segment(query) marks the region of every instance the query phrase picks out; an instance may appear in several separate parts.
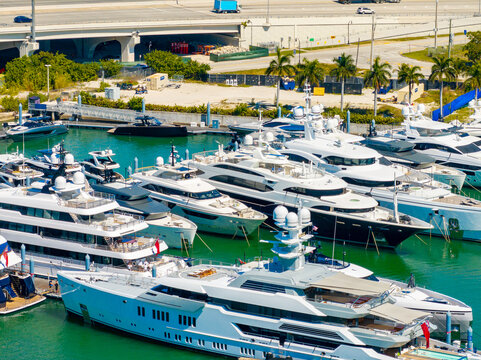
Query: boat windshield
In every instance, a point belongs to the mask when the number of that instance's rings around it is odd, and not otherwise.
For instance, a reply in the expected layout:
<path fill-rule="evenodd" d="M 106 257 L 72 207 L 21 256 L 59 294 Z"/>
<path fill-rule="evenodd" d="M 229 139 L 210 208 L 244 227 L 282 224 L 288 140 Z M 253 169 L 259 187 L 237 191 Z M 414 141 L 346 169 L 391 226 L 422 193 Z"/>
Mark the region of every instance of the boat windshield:
<path fill-rule="evenodd" d="M 455 127 L 452 127 L 444 129 L 436 129 L 419 127 L 411 126 L 413 128 L 422 136 L 443 136 L 451 134 L 455 131 Z"/>
<path fill-rule="evenodd" d="M 328 164 L 334 165 L 355 166 L 362 166 L 371 165 L 375 163 L 376 159 L 374 158 L 359 158 L 355 159 L 351 158 L 347 158 L 338 156 L 328 156 L 324 158 L 321 157 L 323 156 L 317 155 L 319 157 L 326 161 L 327 161 Z"/>
<path fill-rule="evenodd" d="M 466 145 L 455 147 L 464 154 L 473 153 L 481 151 L 481 150 L 475 143 L 471 143 Z"/>
<path fill-rule="evenodd" d="M 204 199 L 210 199 L 217 198 L 222 196 L 217 189 L 208 191 L 195 193 L 189 193 L 189 194 L 191 198 L 203 200 Z"/>

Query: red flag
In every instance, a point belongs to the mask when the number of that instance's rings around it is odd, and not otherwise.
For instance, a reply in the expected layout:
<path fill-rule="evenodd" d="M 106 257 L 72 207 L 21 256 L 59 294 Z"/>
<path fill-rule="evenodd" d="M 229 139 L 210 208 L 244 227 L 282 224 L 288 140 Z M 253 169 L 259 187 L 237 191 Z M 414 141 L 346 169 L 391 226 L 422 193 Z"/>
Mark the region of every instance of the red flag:
<path fill-rule="evenodd" d="M 425 321 L 422 325 L 421 323 L 421 327 L 423 331 L 423 333 L 426 339 L 426 347 L 429 348 L 429 342 L 430 336 L 429 327 L 427 323 Z"/>
<path fill-rule="evenodd" d="M 2 253 L 0 257 L 4 257 L 5 259 L 5 267 L 8 268 L 8 246 L 7 246 Z"/>
<path fill-rule="evenodd" d="M 156 251 L 156 255 L 160 254 L 160 245 L 159 240 L 158 238 L 155 244 L 155 246 L 157 253 Z"/>

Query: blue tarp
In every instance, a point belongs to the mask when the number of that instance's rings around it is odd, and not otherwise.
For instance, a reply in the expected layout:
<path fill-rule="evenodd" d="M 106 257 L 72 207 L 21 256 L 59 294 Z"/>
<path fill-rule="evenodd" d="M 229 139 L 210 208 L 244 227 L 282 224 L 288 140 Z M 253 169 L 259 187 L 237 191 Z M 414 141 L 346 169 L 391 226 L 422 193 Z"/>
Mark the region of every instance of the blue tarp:
<path fill-rule="evenodd" d="M 20 285 L 22 293 L 21 295 L 25 297 L 29 296 L 31 294 L 35 293 L 35 287 L 31 276 L 24 278 L 20 278 Z"/>
<path fill-rule="evenodd" d="M 10 277 L 5 277 L 7 278 L 0 279 L 0 292 L 4 293 L 3 292 L 3 289 L 7 290 L 11 297 L 16 297 L 16 295 L 12 288 L 11 287 L 11 282 Z"/>
<path fill-rule="evenodd" d="M 470 101 L 474 99 L 476 91 L 473 90 L 460 96 L 451 102 L 443 106 L 443 116 L 447 116 L 459 109 L 467 105 Z M 437 109 L 432 112 L 432 120 L 438 121 L 440 117 L 440 109 Z M 479 99 L 481 91 L 478 91 L 478 99 Z"/>

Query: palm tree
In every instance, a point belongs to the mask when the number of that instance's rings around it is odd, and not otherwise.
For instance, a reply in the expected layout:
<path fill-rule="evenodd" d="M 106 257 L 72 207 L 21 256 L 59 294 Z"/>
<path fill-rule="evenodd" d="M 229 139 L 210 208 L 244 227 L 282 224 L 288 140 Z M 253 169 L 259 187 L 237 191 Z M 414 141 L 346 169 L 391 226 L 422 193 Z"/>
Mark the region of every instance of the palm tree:
<path fill-rule="evenodd" d="M 478 97 L 478 89 L 481 88 L 481 62 L 479 61 L 475 63 L 468 69 L 467 73 L 469 76 L 464 83 L 464 84 L 472 87 L 475 88 L 475 98 L 477 101 Z"/>
<path fill-rule="evenodd" d="M 389 83 L 391 74 L 390 71 L 392 67 L 386 62 L 382 62 L 378 55 L 374 60 L 373 64 L 371 69 L 366 72 L 364 78 L 365 83 L 374 87 L 374 116 L 378 115 L 377 114 L 377 94 L 380 87 Z"/>
<path fill-rule="evenodd" d="M 456 58 L 452 59 L 452 65 L 454 69 L 455 73 L 455 77 L 454 79 L 456 83 L 456 90 L 458 87 L 458 78 L 462 75 L 467 71 L 466 62 L 466 61 L 460 58 Z"/>
<path fill-rule="evenodd" d="M 420 79 L 424 79 L 424 75 L 420 72 L 421 68 L 418 66 L 411 66 L 405 63 L 402 63 L 397 70 L 398 74 L 398 80 L 407 83 L 409 87 L 409 104 L 411 104 L 412 92 L 412 87 L 414 83 L 419 84 Z"/>
<path fill-rule="evenodd" d="M 317 59 L 310 61 L 304 57 L 303 63 L 298 65 L 297 67 L 299 71 L 296 77 L 296 79 L 299 84 L 299 86 L 303 86 L 306 81 L 312 85 L 320 85 L 324 80 L 324 70 L 321 65 Z"/>
<path fill-rule="evenodd" d="M 456 77 L 456 72 L 453 67 L 453 63 L 452 59 L 447 57 L 443 55 L 433 56 L 432 59 L 434 63 L 431 70 L 431 74 L 429 77 L 429 81 L 433 81 L 438 80 L 440 83 L 440 93 L 439 97 L 440 101 L 440 118 L 443 119 L 443 86 L 445 80 L 452 80 Z"/>
<path fill-rule="evenodd" d="M 336 77 L 337 81 L 341 81 L 341 112 L 343 111 L 343 107 L 344 101 L 343 102 L 345 80 L 355 75 L 357 70 L 356 66 L 354 65 L 354 61 L 351 55 L 347 55 L 343 52 L 340 57 L 334 57 L 333 61 L 336 67 L 331 70 L 330 75 Z"/>
<path fill-rule="evenodd" d="M 290 64 L 290 60 L 293 56 L 292 54 L 282 55 L 280 48 L 277 48 L 276 58 L 271 61 L 268 67 L 265 72 L 266 75 L 274 75 L 278 76 L 277 84 L 277 88 L 276 107 L 280 106 L 279 105 L 280 83 L 281 77 L 291 75 L 295 72 L 295 67 Z"/>

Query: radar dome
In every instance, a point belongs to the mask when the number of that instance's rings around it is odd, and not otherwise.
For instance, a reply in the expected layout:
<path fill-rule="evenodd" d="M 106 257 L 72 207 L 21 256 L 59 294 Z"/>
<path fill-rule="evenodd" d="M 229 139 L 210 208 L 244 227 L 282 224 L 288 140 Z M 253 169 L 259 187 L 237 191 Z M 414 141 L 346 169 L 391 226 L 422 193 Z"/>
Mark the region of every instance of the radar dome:
<path fill-rule="evenodd" d="M 265 136 L 265 140 L 268 142 L 270 142 L 274 141 L 274 134 L 271 132 L 266 132 Z"/>
<path fill-rule="evenodd" d="M 307 208 L 303 208 L 300 210 L 300 214 L 299 214 L 301 219 L 301 223 L 304 225 L 308 224 L 311 220 L 311 216 L 310 212 Z"/>
<path fill-rule="evenodd" d="M 65 155 L 65 157 L 64 161 L 66 165 L 73 165 L 74 163 L 74 158 L 73 154 L 69 153 Z"/>
<path fill-rule="evenodd" d="M 286 223 L 287 227 L 292 228 L 294 228 L 298 226 L 298 217 L 296 213 L 290 212 L 289 212 L 286 217 Z"/>
<path fill-rule="evenodd" d="M 285 219 L 288 213 L 288 209 L 286 207 L 282 206 L 277 206 L 274 211 L 273 214 L 273 219 L 275 222 L 284 224 L 285 223 Z"/>
<path fill-rule="evenodd" d="M 250 135 L 246 135 L 244 139 L 244 145 L 249 146 L 253 145 L 253 137 Z"/>
<path fill-rule="evenodd" d="M 302 118 L 304 115 L 304 109 L 300 107 L 298 107 L 294 109 L 293 114 L 295 118 Z"/>
<path fill-rule="evenodd" d="M 409 115 L 410 114 L 410 110 L 408 106 L 406 106 L 402 108 L 402 115 L 405 117 Z"/>
<path fill-rule="evenodd" d="M 67 181 L 66 181 L 65 177 L 60 176 L 55 179 L 55 187 L 60 190 L 65 188 L 66 186 Z"/>
<path fill-rule="evenodd" d="M 315 106 L 312 106 L 311 111 L 313 114 L 317 114 L 316 115 L 321 113 L 321 107 L 318 105 L 314 105 Z"/>
<path fill-rule="evenodd" d="M 160 156 L 156 158 L 156 165 L 159 166 L 159 167 L 164 165 L 164 161 L 163 157 Z"/>
<path fill-rule="evenodd" d="M 51 163 L 53 164 L 57 164 L 59 163 L 59 159 L 58 155 L 54 153 L 54 154 L 51 155 L 50 160 L 51 158 Z"/>
<path fill-rule="evenodd" d="M 327 120 L 326 127 L 328 130 L 332 130 L 336 128 L 338 123 L 337 119 L 331 118 Z"/>
<path fill-rule="evenodd" d="M 423 104 L 418 104 L 417 107 L 418 112 L 423 113 L 425 112 L 425 105 Z"/>
<path fill-rule="evenodd" d="M 77 185 L 80 185 L 85 184 L 85 176 L 82 172 L 78 171 L 80 172 L 75 172 L 73 176 L 73 183 Z"/>

